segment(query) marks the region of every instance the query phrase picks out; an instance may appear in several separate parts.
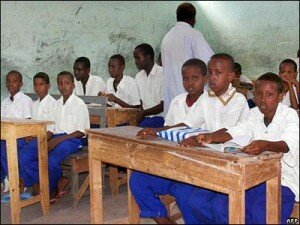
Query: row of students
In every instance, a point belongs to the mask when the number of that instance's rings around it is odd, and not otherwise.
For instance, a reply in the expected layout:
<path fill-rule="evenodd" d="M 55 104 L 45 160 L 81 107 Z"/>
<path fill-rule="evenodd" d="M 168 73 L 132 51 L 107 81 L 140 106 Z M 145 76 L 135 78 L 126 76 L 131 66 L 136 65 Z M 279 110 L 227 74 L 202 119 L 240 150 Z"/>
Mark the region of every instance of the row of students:
<path fill-rule="evenodd" d="M 54 125 L 47 126 L 48 150 L 49 189 L 52 194 L 52 201 L 56 202 L 66 194 L 66 187 L 69 181 L 62 176 L 61 162 L 67 158 L 71 154 L 79 150 L 82 146 L 84 142 L 85 130 L 90 128 L 89 116 L 87 107 L 83 100 L 76 96 L 73 92 L 75 87 L 73 74 L 67 71 L 60 72 L 57 76 L 57 83 L 58 89 L 61 94 L 61 98 L 56 100 L 51 96 L 48 93 L 50 87 L 48 74 L 43 73 L 39 73 L 34 76 L 33 80 L 34 86 L 34 90 L 38 97 L 31 108 L 32 103 L 31 99 L 20 91 L 22 76 L 19 72 L 13 71 L 8 73 L 6 78 L 7 84 L 7 88 L 11 96 L 24 95 L 30 104 L 25 105 L 22 109 L 23 103 L 10 98 L 10 105 L 1 104 L 1 112 L 8 112 L 9 106 L 14 106 L 14 109 L 20 114 L 27 111 L 33 112 L 29 115 L 19 117 L 6 113 L 1 114 L 2 117 L 25 118 L 30 118 L 40 120 L 47 120 L 54 121 Z M 33 196 L 39 193 L 38 147 L 36 138 L 26 137 L 17 140 L 18 155 L 21 189 L 23 192 L 23 186 L 28 187 L 33 187 Z M 8 176 L 6 146 L 5 141 L 1 141 L 1 166 L 6 176 Z"/>
<path fill-rule="evenodd" d="M 282 190 L 281 195 L 282 203 L 281 222 L 285 223 L 292 213 L 294 202 L 299 200 L 299 118 L 295 110 L 281 103 L 284 95 L 283 82 L 278 75 L 271 73 L 265 74 L 258 78 L 255 84 L 254 100 L 257 106 L 250 111 L 244 96 L 236 92 L 230 83 L 234 78 L 234 62 L 232 57 L 226 54 L 214 54 L 208 64 L 208 77 L 209 91 L 207 92 L 203 89 L 206 76 L 205 64 L 199 59 L 188 60 L 182 67 L 182 75 L 184 87 L 187 93 L 174 98 L 170 105 L 164 128 L 149 128 L 140 130 L 137 134 L 138 137 L 143 138 L 155 137 L 157 131 L 163 130 L 173 127 L 185 125 L 204 128 L 210 130 L 211 134 L 193 136 L 180 142 L 178 146 L 187 147 L 202 146 L 203 142 L 214 142 L 218 143 L 227 141 L 238 135 L 246 134 L 252 137 L 253 141 L 242 150 L 249 154 L 259 154 L 264 151 L 283 152 L 282 165 Z M 184 221 L 188 224 L 219 223 L 228 223 L 228 196 L 223 194 L 172 180 L 151 175 L 140 172 L 133 172 L 130 178 L 130 188 L 135 199 L 140 208 L 140 218 L 153 218 L 159 223 L 173 223 L 167 217 L 167 211 L 164 205 L 157 196 L 169 194 L 176 198 L 176 202 L 183 216 Z M 246 223 L 266 223 L 266 187 L 264 182 L 246 191 Z M 198 98 L 194 104 L 188 103 L 191 97 Z M 172 115 L 176 110 L 176 116 Z M 197 92 L 196 96 L 192 91 Z"/>

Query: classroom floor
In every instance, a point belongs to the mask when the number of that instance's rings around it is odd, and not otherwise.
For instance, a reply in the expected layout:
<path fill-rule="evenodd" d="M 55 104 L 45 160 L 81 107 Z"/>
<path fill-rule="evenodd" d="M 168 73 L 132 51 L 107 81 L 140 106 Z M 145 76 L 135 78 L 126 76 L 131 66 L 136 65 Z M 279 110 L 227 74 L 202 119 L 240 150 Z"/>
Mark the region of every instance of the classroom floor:
<path fill-rule="evenodd" d="M 57 205 L 51 205 L 50 212 L 50 216 L 43 216 L 41 207 L 40 203 L 25 207 L 21 211 L 21 223 L 24 224 L 90 224 L 90 195 L 83 197 L 78 204 L 77 208 L 73 208 L 71 194 L 68 194 L 65 198 L 60 201 Z M 108 179 L 109 178 L 105 178 L 104 199 L 104 223 L 111 223 L 111 221 L 118 219 L 123 219 L 128 217 L 127 194 L 127 185 L 122 185 L 120 189 L 120 194 L 114 198 L 110 193 Z M 10 214 L 10 203 L 1 203 L 1 224 L 7 224 L 11 223 Z M 155 220 L 149 219 L 142 219 L 140 224 L 156 224 Z M 182 219 L 176 222 L 179 224 L 183 224 Z M 84 179 L 85 174 L 82 174 L 80 179 Z M 1 197 L 5 194 L 9 193 L 3 193 L 1 189 Z"/>

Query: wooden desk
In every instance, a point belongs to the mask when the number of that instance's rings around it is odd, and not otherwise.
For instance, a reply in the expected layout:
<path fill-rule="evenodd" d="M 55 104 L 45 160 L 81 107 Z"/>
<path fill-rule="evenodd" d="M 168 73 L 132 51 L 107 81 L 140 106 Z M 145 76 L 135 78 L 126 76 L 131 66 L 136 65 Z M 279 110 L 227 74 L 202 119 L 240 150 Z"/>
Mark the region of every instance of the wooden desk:
<path fill-rule="evenodd" d="M 256 185 L 266 181 L 267 185 L 267 223 L 280 223 L 280 209 L 281 161 L 282 153 L 278 153 L 266 152 L 258 156 L 253 156 L 243 153 L 235 154 L 223 153 L 202 149 L 204 148 L 185 148 L 177 147 L 176 143 L 160 139 L 156 139 L 151 141 L 138 139 L 136 136 L 137 131 L 142 128 L 128 126 L 124 127 L 109 128 L 88 130 L 89 146 L 90 189 L 91 195 L 90 199 L 91 211 L 91 222 L 95 224 L 99 224 L 103 223 L 103 198 L 102 191 L 101 166 L 102 162 L 117 165 L 128 168 L 128 180 L 129 178 L 130 170 L 136 170 L 188 183 L 224 193 L 229 194 L 229 223 L 241 224 L 245 223 L 245 190 Z M 127 222 L 132 223 L 140 223 L 138 207 L 133 198 L 128 187 L 129 218 Z"/>
<path fill-rule="evenodd" d="M 44 215 L 48 215 L 50 211 L 49 190 L 48 163 L 48 157 L 47 138 L 46 125 L 54 122 L 46 121 L 40 121 L 28 119 L 15 119 L 1 118 L 1 140 L 6 140 L 7 151 L 8 169 L 8 173 L 10 185 L 10 194 L 11 216 L 11 221 L 13 224 L 20 223 L 21 208 L 39 202 L 41 202 L 43 213 Z M 36 136 L 38 141 L 38 151 L 39 169 L 40 191 L 40 195 L 35 196 L 27 200 L 20 200 L 19 177 L 18 161 L 17 152 L 17 139 L 25 137 L 27 136 Z"/>

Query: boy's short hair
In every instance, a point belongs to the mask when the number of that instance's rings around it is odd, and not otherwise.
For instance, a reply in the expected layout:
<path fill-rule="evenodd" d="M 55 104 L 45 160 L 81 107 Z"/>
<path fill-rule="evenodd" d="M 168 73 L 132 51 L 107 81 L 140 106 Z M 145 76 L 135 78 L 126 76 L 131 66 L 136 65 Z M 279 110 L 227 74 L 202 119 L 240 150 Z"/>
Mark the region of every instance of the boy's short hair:
<path fill-rule="evenodd" d="M 125 61 L 124 57 L 120 54 L 114 54 L 116 55 L 112 55 L 110 58 L 110 59 L 114 59 L 118 60 L 120 64 L 125 66 Z"/>
<path fill-rule="evenodd" d="M 234 72 L 234 60 L 232 56 L 226 53 L 216 53 L 218 54 L 214 54 L 213 57 L 212 55 L 210 59 L 212 60 L 213 59 L 223 59 L 227 61 L 228 61 L 230 70 L 232 71 L 230 72 Z"/>
<path fill-rule="evenodd" d="M 268 72 L 264 74 L 259 77 L 258 78 L 256 82 L 257 83 L 259 81 L 270 81 L 275 83 L 276 84 L 278 93 L 282 93 L 283 91 L 283 82 L 281 78 L 276 74 L 271 72 Z"/>
<path fill-rule="evenodd" d="M 182 69 L 186 66 L 193 66 L 199 68 L 201 70 L 201 74 L 202 76 L 206 76 L 207 74 L 207 67 L 205 63 L 201 60 L 197 58 L 191 58 L 193 59 L 189 59 L 182 65 Z"/>
<path fill-rule="evenodd" d="M 59 76 L 64 75 L 68 75 L 71 79 L 71 80 L 74 84 L 74 76 L 71 72 L 67 71 L 64 71 L 60 72 L 57 76 L 57 82 L 59 77 Z"/>
<path fill-rule="evenodd" d="M 295 73 L 297 70 L 297 65 L 295 61 L 291 59 L 286 59 L 282 61 L 279 66 L 279 71 L 281 66 L 281 65 L 285 63 L 287 64 L 291 64 L 293 66 Z"/>
<path fill-rule="evenodd" d="M 38 72 L 38 73 L 34 75 L 33 80 L 37 78 L 41 78 L 42 79 L 48 84 L 50 83 L 50 80 L 48 74 L 47 74 L 43 72 Z"/>
<path fill-rule="evenodd" d="M 242 74 L 242 69 L 240 64 L 238 63 L 234 63 L 234 68 L 235 72 L 239 72 L 237 73 Z"/>
<path fill-rule="evenodd" d="M 135 47 L 135 49 L 138 49 L 142 51 L 144 55 L 150 55 L 152 61 L 154 61 L 154 51 L 151 45 L 146 43 L 143 43 Z"/>
<path fill-rule="evenodd" d="M 22 83 L 22 75 L 19 71 L 13 70 L 12 70 L 8 72 L 6 76 L 6 77 L 11 74 L 13 73 L 18 75 L 19 78 Z"/>
<path fill-rule="evenodd" d="M 190 3 L 184 2 L 186 3 L 183 3 L 178 6 L 176 11 L 177 21 L 185 21 L 193 19 L 195 19 L 196 13 L 196 8 Z"/>
<path fill-rule="evenodd" d="M 76 63 L 82 63 L 86 69 L 90 69 L 90 60 L 86 57 L 80 57 L 76 59 L 75 62 Z"/>

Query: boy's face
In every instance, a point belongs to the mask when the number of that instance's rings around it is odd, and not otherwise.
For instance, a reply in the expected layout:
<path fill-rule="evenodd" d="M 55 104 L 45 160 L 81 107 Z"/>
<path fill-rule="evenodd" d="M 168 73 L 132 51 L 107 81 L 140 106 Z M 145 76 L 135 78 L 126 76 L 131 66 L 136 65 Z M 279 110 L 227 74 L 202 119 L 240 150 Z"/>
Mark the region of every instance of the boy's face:
<path fill-rule="evenodd" d="M 260 80 L 256 82 L 255 81 L 254 100 L 259 109 L 265 116 L 270 115 L 274 116 L 279 102 L 281 101 L 283 97 L 283 93 L 278 93 L 277 87 L 276 83 L 271 81 Z"/>
<path fill-rule="evenodd" d="M 231 71 L 230 66 L 228 61 L 224 59 L 211 59 L 208 64 L 208 79 L 209 85 L 212 91 L 218 96 L 222 95 L 225 91 L 226 92 L 228 88 L 231 81 L 235 78 L 235 75 L 234 71 Z"/>
<path fill-rule="evenodd" d="M 296 79 L 297 75 L 297 71 L 295 71 L 293 65 L 289 63 L 282 63 L 280 66 L 279 72 L 279 76 L 284 80 Z"/>
<path fill-rule="evenodd" d="M 45 80 L 41 78 L 35 78 L 33 82 L 34 86 L 34 90 L 36 94 L 37 94 L 40 99 L 44 98 L 47 95 L 50 88 L 50 84 L 47 84 Z"/>
<path fill-rule="evenodd" d="M 73 69 L 74 71 L 74 75 L 76 79 L 76 80 L 80 81 L 87 77 L 88 75 L 89 77 L 90 69 L 85 68 L 84 64 L 80 62 L 76 62 L 78 63 L 74 63 Z"/>
<path fill-rule="evenodd" d="M 203 76 L 202 73 L 201 69 L 195 66 L 184 66 L 182 70 L 183 85 L 186 91 L 191 95 L 198 95 L 198 94 L 203 92 L 204 87 L 206 80 L 206 76 Z"/>
<path fill-rule="evenodd" d="M 134 51 L 134 55 L 136 67 L 140 70 L 141 70 L 145 69 L 147 64 L 148 64 L 149 58 L 150 56 L 142 54 L 144 53 L 138 49 L 135 49 Z"/>
<path fill-rule="evenodd" d="M 7 89 L 11 96 L 13 96 L 19 92 L 23 84 L 22 80 L 21 82 L 20 76 L 16 73 L 13 72 L 9 74 L 6 77 L 6 85 Z"/>
<path fill-rule="evenodd" d="M 74 87 L 75 89 L 75 85 L 74 83 L 69 75 L 65 75 L 63 74 L 59 76 L 58 77 L 57 79 L 58 89 L 62 96 L 68 98 L 73 92 Z"/>
<path fill-rule="evenodd" d="M 114 78 L 118 77 L 122 75 L 125 67 L 123 66 L 125 65 L 121 65 L 118 59 L 110 59 L 108 63 L 108 71 L 111 77 Z"/>

